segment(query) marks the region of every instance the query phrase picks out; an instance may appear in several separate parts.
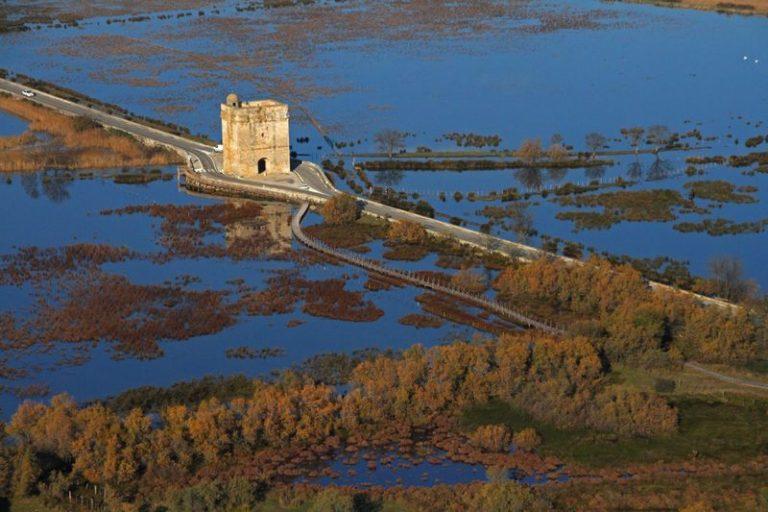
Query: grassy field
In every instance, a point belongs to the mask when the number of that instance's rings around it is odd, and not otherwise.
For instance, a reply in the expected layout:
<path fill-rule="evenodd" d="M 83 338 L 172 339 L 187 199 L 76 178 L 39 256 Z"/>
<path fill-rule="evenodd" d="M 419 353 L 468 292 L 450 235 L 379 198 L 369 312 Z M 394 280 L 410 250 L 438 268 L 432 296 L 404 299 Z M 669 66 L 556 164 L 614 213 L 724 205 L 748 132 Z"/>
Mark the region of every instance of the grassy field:
<path fill-rule="evenodd" d="M 14 499 L 10 505 L 6 503 L 0 503 L 0 512 L 55 512 L 61 509 L 56 508 L 52 508 L 44 503 L 42 499 L 38 497 L 27 497 L 25 498 Z"/>
<path fill-rule="evenodd" d="M 537 422 L 521 411 L 505 403 L 495 402 L 467 409 L 462 417 L 463 426 L 470 431 L 480 425 L 505 423 L 515 431 L 532 426 L 542 435 L 543 443 L 540 449 L 541 453 L 592 467 L 618 466 L 627 464 L 680 461 L 694 457 L 718 459 L 727 462 L 742 462 L 760 453 L 768 453 L 768 400 L 726 394 L 722 399 L 699 397 L 674 397 L 669 400 L 678 409 L 680 419 L 679 432 L 669 437 L 649 439 L 641 438 L 622 439 L 614 435 L 584 429 L 576 430 L 562 430 L 545 423 Z"/>
<path fill-rule="evenodd" d="M 768 399 L 768 391 L 721 381 L 712 377 L 690 369 L 643 369 L 620 366 L 616 366 L 611 373 L 611 383 L 650 392 L 660 392 L 668 396 L 684 397 L 689 396 L 705 396 L 713 398 L 721 398 L 728 394 L 742 395 Z M 766 381 L 765 376 L 758 373 L 759 367 L 754 368 L 750 367 L 743 369 L 721 365 L 704 365 L 709 369 L 731 376 L 751 381 Z M 664 380 L 674 382 L 674 390 L 658 388 L 659 382 Z"/>

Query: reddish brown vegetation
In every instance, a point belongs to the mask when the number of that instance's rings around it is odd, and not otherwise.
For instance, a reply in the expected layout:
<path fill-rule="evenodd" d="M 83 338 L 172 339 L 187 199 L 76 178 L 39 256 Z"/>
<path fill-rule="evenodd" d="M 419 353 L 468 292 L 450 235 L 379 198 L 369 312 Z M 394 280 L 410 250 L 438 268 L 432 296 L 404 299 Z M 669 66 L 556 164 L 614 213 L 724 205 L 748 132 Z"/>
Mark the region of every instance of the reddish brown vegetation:
<path fill-rule="evenodd" d="M 430 252 L 427 247 L 416 245 L 399 244 L 397 245 L 390 245 L 390 247 L 383 255 L 384 259 L 406 261 L 418 261 L 424 258 Z"/>
<path fill-rule="evenodd" d="M 250 259 L 262 256 L 275 244 L 265 227 L 266 221 L 261 218 L 262 208 L 257 202 L 228 202 L 205 206 L 172 204 L 129 206 L 121 209 L 101 211 L 101 215 L 122 215 L 145 214 L 162 220 L 158 237 L 158 243 L 167 249 L 166 253 L 154 256 L 154 260 L 160 262 L 167 261 L 175 257 L 195 258 L 206 257 L 228 257 L 235 260 Z M 208 243 L 205 239 L 213 234 L 225 234 L 226 245 Z"/>
<path fill-rule="evenodd" d="M 322 224 L 305 227 L 304 230 L 309 236 L 319 239 L 329 246 L 336 248 L 357 248 L 377 238 L 384 238 L 386 232 L 385 227 L 375 224 L 359 221 L 345 225 L 338 225 Z"/>
<path fill-rule="evenodd" d="M 445 296 L 429 293 L 425 293 L 415 298 L 419 302 L 423 310 L 436 316 L 456 323 L 470 326 L 496 335 L 515 330 L 515 326 L 500 320 L 488 321 L 478 314 L 466 311 L 456 300 L 447 298 Z"/>
<path fill-rule="evenodd" d="M 241 300 L 241 306 L 250 314 L 262 315 L 281 314 L 291 312 L 295 304 L 301 300 L 305 302 L 302 310 L 310 315 L 346 321 L 367 322 L 375 321 L 384 313 L 371 302 L 363 299 L 363 293 L 345 290 L 345 281 L 341 279 L 332 279 L 320 281 L 313 281 L 304 279 L 294 272 L 282 272 L 268 279 L 268 287 L 263 290 L 245 294 Z"/>
<path fill-rule="evenodd" d="M 69 271 L 86 268 L 94 269 L 103 264 L 123 261 L 137 256 L 128 249 L 96 244 L 76 244 L 58 248 L 43 249 L 36 247 L 28 247 L 22 248 L 14 255 L 7 255 L 2 257 L 2 267 L 0 267 L 0 285 L 11 285 L 20 286 L 29 281 L 41 282 L 58 277 Z"/>
<path fill-rule="evenodd" d="M 401 286 L 397 283 L 395 283 L 391 280 L 376 275 L 370 274 L 368 280 L 364 284 L 364 286 L 367 290 L 374 291 L 388 290 L 392 288 L 392 286 Z"/>
<path fill-rule="evenodd" d="M 105 274 L 97 271 L 70 274 L 56 282 L 56 286 L 40 297 L 31 320 L 19 323 L 10 315 L 0 316 L 0 337 L 16 348 L 38 344 L 47 345 L 59 342 L 82 343 L 112 342 L 118 354 L 142 358 L 152 358 L 163 354 L 158 342 L 165 340 L 183 340 L 198 336 L 217 332 L 234 323 L 233 311 L 223 302 L 223 292 L 182 290 L 179 286 L 139 285 L 132 284 L 124 277 Z"/>
<path fill-rule="evenodd" d="M 351 292 L 344 289 L 346 283 L 339 279 L 322 281 L 303 281 L 298 285 L 303 288 L 305 300 L 303 311 L 311 315 L 347 321 L 369 322 L 374 321 L 385 314 L 369 300 L 364 302 L 362 292 Z"/>
<path fill-rule="evenodd" d="M 409 314 L 399 319 L 399 323 L 406 325 L 413 326 L 417 328 L 439 328 L 445 323 L 437 317 L 417 314 Z"/>
<path fill-rule="evenodd" d="M 387 234 L 387 239 L 395 243 L 415 245 L 426 243 L 428 235 L 425 229 L 420 225 L 414 222 L 408 221 L 400 221 L 391 224 Z"/>

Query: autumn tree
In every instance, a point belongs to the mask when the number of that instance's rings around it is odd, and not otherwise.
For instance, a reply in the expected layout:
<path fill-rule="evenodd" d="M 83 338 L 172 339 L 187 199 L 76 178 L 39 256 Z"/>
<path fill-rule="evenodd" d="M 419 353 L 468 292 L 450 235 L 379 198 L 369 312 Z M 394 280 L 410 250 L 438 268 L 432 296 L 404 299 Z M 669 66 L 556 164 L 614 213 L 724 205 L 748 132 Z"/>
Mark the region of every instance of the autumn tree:
<path fill-rule="evenodd" d="M 667 340 L 667 335 L 669 327 L 666 313 L 662 305 L 647 303 L 639 304 L 628 301 L 617 308 L 609 317 L 607 321 L 608 338 L 605 342 L 604 348 L 611 361 L 619 361 L 627 359 L 636 359 L 651 351 L 660 351 Z"/>
<path fill-rule="evenodd" d="M 568 152 L 566 148 L 560 144 L 551 144 L 547 150 L 547 155 L 550 160 L 554 162 L 561 162 L 567 159 L 568 156 Z"/>
<path fill-rule="evenodd" d="M 468 268 L 466 268 L 459 271 L 451 277 L 451 283 L 455 288 L 472 293 L 479 294 L 485 291 L 488 284 L 485 275 Z"/>
<path fill-rule="evenodd" d="M 665 125 L 653 125 L 648 128 L 647 133 L 647 138 L 649 143 L 655 146 L 655 152 L 657 153 L 670 142 L 671 134 L 670 130 Z"/>
<path fill-rule="evenodd" d="M 502 424 L 493 424 L 491 425 L 484 425 L 477 428 L 470 436 L 470 441 L 473 446 L 491 452 L 503 452 L 508 450 L 511 439 L 511 433 L 508 427 Z"/>
<path fill-rule="evenodd" d="M 377 133 L 374 137 L 374 141 L 379 149 L 381 151 L 387 154 L 388 158 L 392 158 L 395 152 L 405 147 L 405 142 L 406 134 L 396 130 L 390 129 L 386 129 Z"/>
<path fill-rule="evenodd" d="M 391 223 L 388 230 L 387 237 L 390 241 L 407 244 L 417 245 L 426 242 L 428 237 L 426 230 L 419 224 L 415 222 L 405 220 Z"/>
<path fill-rule="evenodd" d="M 18 497 L 28 496 L 36 489 L 38 480 L 42 474 L 42 472 L 35 453 L 30 447 L 26 447 L 19 450 L 14 469 L 11 490 L 13 496 Z"/>
<path fill-rule="evenodd" d="M 749 299 L 755 294 L 756 286 L 753 282 L 745 279 L 743 275 L 743 266 L 741 262 L 738 258 L 730 256 L 720 256 L 712 259 L 709 263 L 709 268 L 715 293 L 722 298 L 736 302 L 740 302 Z"/>
<path fill-rule="evenodd" d="M 607 142 L 607 138 L 603 135 L 596 132 L 592 132 L 587 134 L 585 138 L 585 142 L 587 146 L 592 152 L 592 157 L 594 158 L 597 152 L 605 146 Z"/>
<path fill-rule="evenodd" d="M 676 430 L 678 419 L 676 410 L 667 404 L 666 400 L 659 396 L 637 391 L 620 388 L 610 388 L 597 396 L 595 401 L 596 413 L 591 416 L 591 422 L 594 427 L 629 436 L 641 436 L 648 437 L 669 434 Z"/>
<path fill-rule="evenodd" d="M 628 138 L 630 142 L 630 146 L 634 148 L 636 154 L 639 149 L 639 145 L 645 132 L 644 128 L 640 127 L 631 127 L 629 128 L 625 128 L 621 130 L 621 133 Z"/>
<path fill-rule="evenodd" d="M 534 428 L 529 427 L 521 430 L 513 435 L 513 444 L 518 448 L 525 451 L 532 451 L 541 445 L 542 440 L 538 433 Z"/>
<path fill-rule="evenodd" d="M 550 144 L 553 145 L 563 145 L 564 141 L 564 139 L 563 135 L 559 133 L 554 133 L 550 138 Z"/>
<path fill-rule="evenodd" d="M 360 208 L 355 198 L 351 195 L 342 193 L 334 196 L 327 200 L 321 207 L 321 212 L 326 223 L 332 225 L 340 225 L 349 224 L 356 221 L 359 217 L 360 213 Z"/>
<path fill-rule="evenodd" d="M 517 156 L 524 162 L 528 164 L 532 164 L 539 160 L 543 155 L 543 151 L 540 139 L 525 139 L 516 152 Z"/>

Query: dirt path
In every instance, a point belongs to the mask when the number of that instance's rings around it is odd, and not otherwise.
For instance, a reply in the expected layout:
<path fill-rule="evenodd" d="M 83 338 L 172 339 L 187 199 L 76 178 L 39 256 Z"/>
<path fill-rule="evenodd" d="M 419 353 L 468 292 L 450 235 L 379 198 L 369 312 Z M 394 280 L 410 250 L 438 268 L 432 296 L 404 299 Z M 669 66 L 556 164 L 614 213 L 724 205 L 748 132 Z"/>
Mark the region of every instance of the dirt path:
<path fill-rule="evenodd" d="M 686 362 L 684 365 L 685 367 L 712 377 L 718 380 L 741 386 L 755 388 L 768 391 L 768 383 L 735 377 L 720 373 L 706 368 L 694 362 Z"/>

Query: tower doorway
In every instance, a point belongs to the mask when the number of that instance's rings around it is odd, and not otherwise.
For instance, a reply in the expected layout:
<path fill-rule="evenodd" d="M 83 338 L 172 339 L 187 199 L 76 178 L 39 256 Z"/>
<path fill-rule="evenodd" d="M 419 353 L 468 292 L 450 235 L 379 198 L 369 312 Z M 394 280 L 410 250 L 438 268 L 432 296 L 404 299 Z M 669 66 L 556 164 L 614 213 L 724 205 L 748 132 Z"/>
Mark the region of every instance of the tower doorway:
<path fill-rule="evenodd" d="M 266 158 L 262 158 L 258 160 L 257 168 L 258 174 L 261 174 L 266 172 L 267 168 L 267 160 Z"/>

